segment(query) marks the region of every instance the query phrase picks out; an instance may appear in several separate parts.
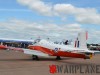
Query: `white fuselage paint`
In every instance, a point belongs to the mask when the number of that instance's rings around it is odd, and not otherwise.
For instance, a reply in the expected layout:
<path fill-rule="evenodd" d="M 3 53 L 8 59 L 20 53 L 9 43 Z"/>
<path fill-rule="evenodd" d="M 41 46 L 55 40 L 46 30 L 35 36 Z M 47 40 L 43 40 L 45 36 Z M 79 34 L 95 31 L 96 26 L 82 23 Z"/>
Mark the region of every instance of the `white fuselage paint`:
<path fill-rule="evenodd" d="M 88 49 L 86 49 L 74 48 L 73 46 L 69 45 L 57 44 L 54 43 L 49 41 L 43 40 L 41 40 L 35 44 L 32 45 L 35 46 L 39 46 L 47 48 L 52 50 L 56 50 L 54 49 L 56 48 L 62 51 L 73 52 L 73 51 L 78 52 L 87 52 L 85 51 L 90 52 Z"/>

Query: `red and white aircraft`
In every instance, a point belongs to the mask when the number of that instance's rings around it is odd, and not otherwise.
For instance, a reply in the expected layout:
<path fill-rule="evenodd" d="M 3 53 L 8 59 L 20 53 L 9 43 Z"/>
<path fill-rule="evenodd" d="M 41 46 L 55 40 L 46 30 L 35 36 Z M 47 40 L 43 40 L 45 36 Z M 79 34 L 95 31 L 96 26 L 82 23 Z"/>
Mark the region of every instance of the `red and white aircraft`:
<path fill-rule="evenodd" d="M 65 57 L 80 58 L 87 59 L 91 59 L 94 53 L 98 51 L 92 51 L 87 49 L 86 43 L 87 37 L 87 32 L 82 32 L 78 34 L 78 38 L 75 40 L 74 44 L 71 45 L 57 44 L 48 40 L 41 39 L 37 39 L 33 41 L 31 42 L 33 42 L 31 46 L 30 44 L 28 47 L 28 49 L 18 48 L 13 47 L 9 47 L 1 45 L 0 48 L 3 49 L 7 49 L 11 50 L 20 51 L 26 54 L 28 54 L 32 55 L 33 59 L 38 59 L 38 56 L 42 56 L 47 57 L 52 56 L 56 56 L 56 59 L 60 60 L 61 58 L 59 57 Z"/>

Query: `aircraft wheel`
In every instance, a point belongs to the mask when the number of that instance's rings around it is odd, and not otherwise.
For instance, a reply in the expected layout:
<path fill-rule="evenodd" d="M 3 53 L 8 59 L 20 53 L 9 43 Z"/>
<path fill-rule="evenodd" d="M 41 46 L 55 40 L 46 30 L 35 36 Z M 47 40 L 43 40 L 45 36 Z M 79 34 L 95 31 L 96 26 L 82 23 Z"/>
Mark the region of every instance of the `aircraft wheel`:
<path fill-rule="evenodd" d="M 57 55 L 56 60 L 61 60 L 60 56 L 58 56 Z"/>
<path fill-rule="evenodd" d="M 38 56 L 36 55 L 32 55 L 32 59 L 35 60 L 39 60 Z"/>

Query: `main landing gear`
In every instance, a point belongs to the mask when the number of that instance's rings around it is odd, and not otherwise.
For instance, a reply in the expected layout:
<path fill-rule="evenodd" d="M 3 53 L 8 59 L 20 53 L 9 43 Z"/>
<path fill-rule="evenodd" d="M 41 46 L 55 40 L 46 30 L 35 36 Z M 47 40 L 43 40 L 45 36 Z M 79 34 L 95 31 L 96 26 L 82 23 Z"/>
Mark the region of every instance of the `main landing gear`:
<path fill-rule="evenodd" d="M 32 55 L 32 59 L 35 60 L 39 60 L 39 59 L 37 55 Z M 57 55 L 56 60 L 61 60 L 61 58 L 62 57 L 58 56 Z"/>
<path fill-rule="evenodd" d="M 56 60 L 61 60 L 61 58 L 62 57 L 58 56 L 57 55 Z"/>
<path fill-rule="evenodd" d="M 36 55 L 32 55 L 32 59 L 35 60 L 39 60 L 38 56 Z"/>

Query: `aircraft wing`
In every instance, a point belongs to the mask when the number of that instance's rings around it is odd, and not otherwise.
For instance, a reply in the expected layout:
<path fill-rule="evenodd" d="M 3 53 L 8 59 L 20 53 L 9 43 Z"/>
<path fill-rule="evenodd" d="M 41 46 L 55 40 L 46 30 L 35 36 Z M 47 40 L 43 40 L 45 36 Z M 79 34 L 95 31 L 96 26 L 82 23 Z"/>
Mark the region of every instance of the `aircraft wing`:
<path fill-rule="evenodd" d="M 27 54 L 35 55 L 40 56 L 48 57 L 49 55 L 44 53 L 40 51 L 27 49 L 23 49 L 24 53 Z"/>
<path fill-rule="evenodd" d="M 46 57 L 50 55 L 44 53 L 40 51 L 28 49 L 21 48 L 9 47 L 7 48 L 10 50 L 12 50 L 22 52 L 26 54 L 35 55 L 42 56 L 46 56 Z"/>

